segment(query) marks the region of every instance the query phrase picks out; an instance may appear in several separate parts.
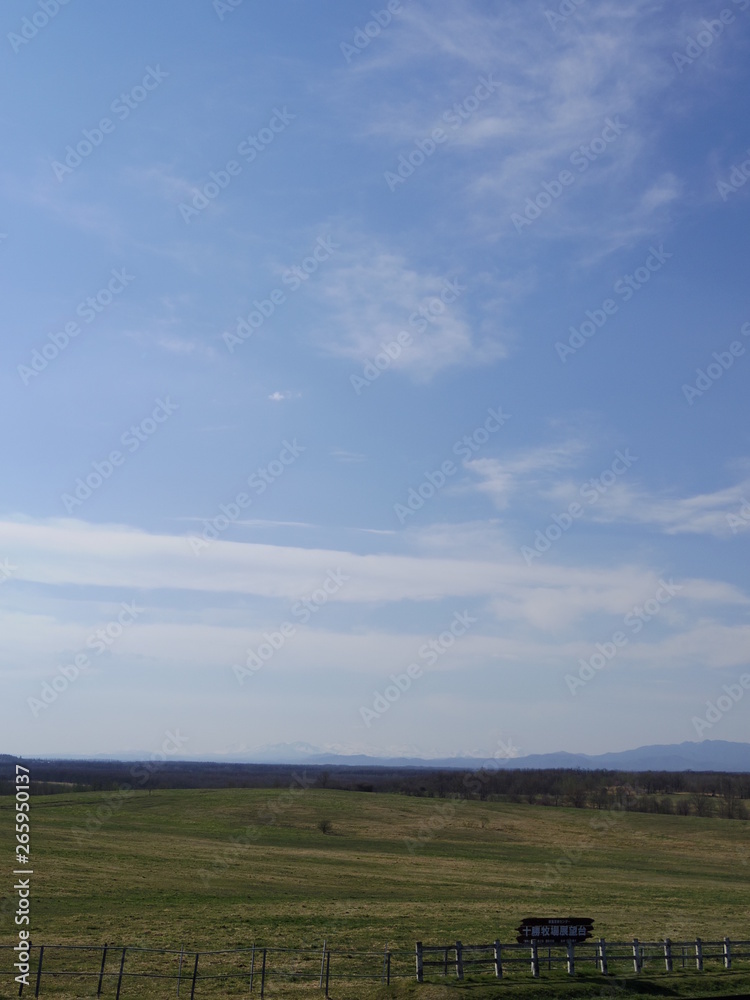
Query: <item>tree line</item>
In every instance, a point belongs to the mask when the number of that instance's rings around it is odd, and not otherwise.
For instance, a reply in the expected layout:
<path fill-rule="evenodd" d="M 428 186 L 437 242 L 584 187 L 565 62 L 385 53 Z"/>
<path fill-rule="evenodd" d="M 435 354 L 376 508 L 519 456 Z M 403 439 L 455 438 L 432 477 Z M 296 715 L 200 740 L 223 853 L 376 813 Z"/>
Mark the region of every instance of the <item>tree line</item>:
<path fill-rule="evenodd" d="M 60 760 L 24 760 L 32 775 L 32 794 L 43 795 L 64 792 L 112 792 L 133 781 L 135 770 L 148 775 L 135 786 L 150 792 L 160 789 L 238 788 L 285 788 L 303 774 L 305 786 L 347 791 L 389 793 L 445 799 L 456 798 L 519 803 L 557 808 L 620 809 L 651 813 L 724 817 L 734 819 L 748 819 L 747 803 L 750 799 L 750 775 L 715 772 L 669 771 L 632 772 L 611 770 L 531 769 L 480 768 L 475 770 L 402 767 L 257 765 L 175 761 L 139 762 Z M 14 794 L 14 764 L 21 759 L 4 756 L 0 758 L 0 795 Z"/>

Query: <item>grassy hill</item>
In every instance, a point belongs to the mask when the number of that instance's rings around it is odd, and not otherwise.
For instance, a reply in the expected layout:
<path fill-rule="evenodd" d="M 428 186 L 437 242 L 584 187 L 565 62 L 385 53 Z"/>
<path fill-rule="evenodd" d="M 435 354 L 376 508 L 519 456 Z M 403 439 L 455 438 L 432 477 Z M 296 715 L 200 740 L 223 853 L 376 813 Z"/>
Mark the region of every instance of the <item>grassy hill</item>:
<path fill-rule="evenodd" d="M 304 945 L 367 950 L 403 949 L 411 959 L 416 939 L 427 943 L 514 941 L 517 922 L 526 915 L 592 916 L 596 935 L 611 939 L 750 938 L 750 824 L 737 821 L 431 799 L 299 788 L 295 789 L 159 790 L 126 798 L 82 793 L 39 797 L 33 802 L 34 940 L 39 943 L 102 943 L 211 949 L 266 945 Z M 15 942 L 8 898 L 2 904 L 2 944 Z M 0 829 L 11 830 L 11 799 L 0 799 Z M 113 813 L 94 819 L 101 804 L 108 802 Z"/>

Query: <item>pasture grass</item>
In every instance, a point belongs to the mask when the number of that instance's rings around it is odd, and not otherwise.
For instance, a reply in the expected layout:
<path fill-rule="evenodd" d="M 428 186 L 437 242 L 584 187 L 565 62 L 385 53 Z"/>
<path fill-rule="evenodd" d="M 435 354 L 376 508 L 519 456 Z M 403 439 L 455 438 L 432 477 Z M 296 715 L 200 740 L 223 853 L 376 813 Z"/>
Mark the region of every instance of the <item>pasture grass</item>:
<path fill-rule="evenodd" d="M 750 939 L 750 824 L 738 821 L 632 813 L 614 813 L 489 802 L 456 802 L 383 794 L 300 788 L 294 794 L 285 789 L 157 790 L 118 800 L 107 794 L 69 793 L 34 798 L 33 807 L 33 941 L 42 944 L 125 944 L 139 947 L 214 950 L 257 946 L 329 948 L 381 952 L 387 944 L 394 953 L 394 970 L 411 976 L 415 940 L 428 944 L 512 942 L 519 919 L 530 914 L 593 917 L 595 934 L 610 940 Z M 637 989 L 659 996 L 690 995 L 692 990 L 750 989 L 746 971 L 657 974 L 615 982 L 585 969 L 574 979 L 553 972 L 534 983 L 524 967 L 499 984 L 482 976 L 422 985 L 405 979 L 388 992 L 361 982 L 350 995 L 338 984 L 331 996 L 451 998 L 457 991 L 476 998 L 505 995 L 548 997 L 619 996 Z M 0 943 L 16 942 L 9 901 L 12 882 L 5 880 Z M 11 864 L 12 799 L 0 799 L 0 827 Z M 106 801 L 120 804 L 98 829 L 81 836 L 87 820 Z M 42 996 L 90 995 L 94 993 L 65 993 L 64 981 L 44 981 Z M 175 993 L 145 993 L 136 980 L 127 980 L 123 998 Z M 282 996 L 281 983 L 272 983 L 267 996 Z M 17 995 L 1 980 L 0 998 Z M 308 986 L 304 995 L 322 995 Z"/>

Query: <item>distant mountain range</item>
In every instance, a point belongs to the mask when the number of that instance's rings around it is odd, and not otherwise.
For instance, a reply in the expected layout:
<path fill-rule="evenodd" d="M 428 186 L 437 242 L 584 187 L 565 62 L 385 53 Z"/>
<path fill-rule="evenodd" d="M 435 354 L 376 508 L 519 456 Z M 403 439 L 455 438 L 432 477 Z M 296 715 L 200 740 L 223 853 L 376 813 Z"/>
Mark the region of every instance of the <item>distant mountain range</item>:
<path fill-rule="evenodd" d="M 301 763 L 334 766 L 349 765 L 364 766 L 417 767 L 474 769 L 484 766 L 512 769 L 543 768 L 682 771 L 687 770 L 702 770 L 737 772 L 750 772 L 750 744 L 713 740 L 706 740 L 701 742 L 685 742 L 674 745 L 650 745 L 631 750 L 594 755 L 576 754 L 564 751 L 496 759 L 464 756 L 440 758 L 404 757 L 376 757 L 363 754 L 345 754 L 324 752 L 305 744 L 284 744 L 259 748 L 253 752 L 231 755 L 232 760 L 259 763 Z"/>
<path fill-rule="evenodd" d="M 750 772 L 750 744 L 715 740 L 668 745 L 650 745 L 631 750 L 593 755 L 558 752 L 496 759 L 473 756 L 434 758 L 403 756 L 384 757 L 326 751 L 305 743 L 278 744 L 225 755 L 182 755 L 174 760 L 241 764 L 239 763 L 334 766 L 475 769 L 485 767 L 510 769 L 553 768 L 595 770 L 602 769 L 633 771 L 701 771 Z M 102 754 L 86 757 L 66 755 L 45 755 L 44 759 L 81 759 L 130 761 L 151 759 L 149 752 L 128 752 L 120 754 Z"/>

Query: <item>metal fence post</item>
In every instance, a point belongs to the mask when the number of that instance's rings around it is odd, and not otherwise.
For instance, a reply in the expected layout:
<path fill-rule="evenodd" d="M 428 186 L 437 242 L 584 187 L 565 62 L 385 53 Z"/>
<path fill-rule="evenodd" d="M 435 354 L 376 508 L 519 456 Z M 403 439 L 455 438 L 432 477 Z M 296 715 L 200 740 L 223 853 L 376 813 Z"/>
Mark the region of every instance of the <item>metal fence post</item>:
<path fill-rule="evenodd" d="M 103 947 L 101 964 L 97 990 L 97 996 L 101 995 L 105 971 L 108 947 L 107 942 Z"/>
<path fill-rule="evenodd" d="M 44 952 L 44 944 L 40 948 L 40 949 L 35 988 L 35 997 L 39 996 L 42 971 L 43 958 Z"/>
<path fill-rule="evenodd" d="M 421 983 L 424 981 L 423 963 L 423 946 L 421 940 L 416 943 L 416 975 L 417 981 Z"/>
<path fill-rule="evenodd" d="M 636 974 L 640 973 L 641 969 L 640 947 L 638 939 L 634 937 L 633 942 L 633 956 L 634 970 Z"/>
<path fill-rule="evenodd" d="M 391 953 L 389 950 L 387 953 L 386 984 L 386 985 L 390 986 L 391 970 Z"/>
<path fill-rule="evenodd" d="M 702 941 L 700 938 L 696 938 L 695 948 L 696 966 L 697 971 L 703 971 L 703 960 Z"/>
<path fill-rule="evenodd" d="M 731 946 L 729 937 L 724 937 L 723 950 L 724 965 L 725 969 L 731 969 Z"/>
<path fill-rule="evenodd" d="M 178 998 L 180 993 L 181 976 L 184 954 L 184 944 L 181 944 L 180 954 L 178 967 L 177 996 Z"/>
<path fill-rule="evenodd" d="M 122 984 L 125 960 L 126 955 L 127 947 L 123 947 L 122 952 L 119 970 L 118 980 L 116 994 L 116 1000 L 119 1000 L 121 989 Z"/>
<path fill-rule="evenodd" d="M 251 958 L 250 979 L 250 992 L 253 992 L 254 978 L 255 952 L 255 943 L 253 943 L 252 950 Z"/>
<path fill-rule="evenodd" d="M 457 941 L 455 946 L 456 954 L 456 975 L 459 980 L 463 980 L 464 976 L 463 962 L 462 945 L 461 940 Z"/>
<path fill-rule="evenodd" d="M 195 992 L 199 959 L 200 952 L 196 952 L 193 971 L 191 987 L 191 1000 L 193 1000 Z"/>
<path fill-rule="evenodd" d="M 321 961 L 320 973 L 319 988 L 323 987 L 324 976 L 326 957 L 326 945 L 328 941 L 324 940 L 322 956 Z"/>

